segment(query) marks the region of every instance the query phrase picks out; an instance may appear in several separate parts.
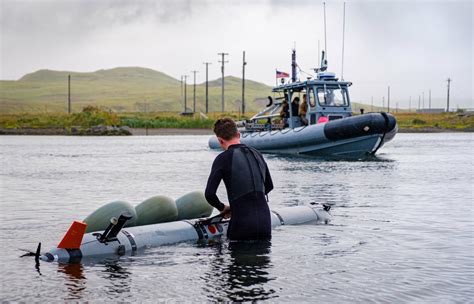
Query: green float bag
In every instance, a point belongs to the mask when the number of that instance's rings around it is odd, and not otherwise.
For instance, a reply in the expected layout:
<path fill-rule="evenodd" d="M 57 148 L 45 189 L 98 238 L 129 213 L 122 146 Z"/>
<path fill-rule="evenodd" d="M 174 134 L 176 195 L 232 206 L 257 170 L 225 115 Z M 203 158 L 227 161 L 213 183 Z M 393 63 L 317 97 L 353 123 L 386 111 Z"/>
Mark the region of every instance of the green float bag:
<path fill-rule="evenodd" d="M 166 196 L 154 196 L 144 201 L 135 207 L 136 215 L 137 213 L 137 220 L 136 225 L 138 226 L 154 224 L 166 222 L 173 221 L 177 220 L 178 212 L 176 205 L 173 199 Z"/>
<path fill-rule="evenodd" d="M 176 204 L 178 211 L 178 220 L 191 219 L 201 218 L 210 216 L 213 210 L 213 208 L 207 201 L 202 191 L 195 191 L 187 194 L 181 197 L 176 200 Z"/>
<path fill-rule="evenodd" d="M 133 217 L 129 220 L 128 220 L 125 226 L 126 227 L 134 226 L 137 218 L 137 215 L 133 206 L 127 202 L 123 201 L 115 201 L 104 205 L 99 208 L 92 213 L 84 219 L 84 222 L 87 223 L 86 233 L 105 230 L 109 226 L 111 217 L 119 218 L 121 214 L 128 213 Z"/>

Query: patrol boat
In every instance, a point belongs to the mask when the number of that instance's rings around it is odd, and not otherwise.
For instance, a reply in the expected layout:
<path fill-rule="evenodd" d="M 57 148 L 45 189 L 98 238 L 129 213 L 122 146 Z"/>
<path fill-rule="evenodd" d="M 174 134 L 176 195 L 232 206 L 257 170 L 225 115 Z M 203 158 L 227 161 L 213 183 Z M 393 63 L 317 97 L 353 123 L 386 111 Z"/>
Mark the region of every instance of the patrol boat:
<path fill-rule="evenodd" d="M 296 50 L 292 51 L 292 72 L 291 81 L 285 83 L 283 78 L 282 84 L 274 87 L 272 91 L 279 96 L 274 99 L 269 96 L 269 102 L 265 108 L 249 120 L 238 123 L 242 143 L 266 153 L 290 154 L 329 157 L 336 157 L 359 158 L 374 154 L 386 143 L 393 139 L 398 130 L 396 119 L 389 113 L 381 112 L 353 115 L 349 92 L 352 82 L 339 80 L 334 73 L 327 72 L 327 62 L 324 51 L 322 52 L 321 67 L 315 70 L 316 77 L 309 77 L 303 81 L 297 81 L 296 72 Z M 306 95 L 307 112 L 302 119 L 298 114 L 298 104 L 293 107 L 291 101 L 296 97 L 303 101 L 302 95 Z M 216 136 L 209 138 L 209 148 L 214 149 L 221 149 Z M 285 102 L 289 104 L 287 117 L 282 118 L 280 113 Z"/>

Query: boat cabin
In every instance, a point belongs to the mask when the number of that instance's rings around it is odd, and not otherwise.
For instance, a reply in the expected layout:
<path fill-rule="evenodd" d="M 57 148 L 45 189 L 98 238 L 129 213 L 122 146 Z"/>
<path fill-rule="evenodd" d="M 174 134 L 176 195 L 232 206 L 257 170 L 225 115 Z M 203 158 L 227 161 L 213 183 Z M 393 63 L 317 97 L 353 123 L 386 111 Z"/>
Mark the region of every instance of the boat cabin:
<path fill-rule="evenodd" d="M 336 78 L 334 73 L 319 72 L 316 79 L 311 79 L 284 84 L 274 87 L 272 91 L 279 95 L 273 100 L 269 95 L 269 103 L 265 109 L 251 118 L 251 121 L 246 123 L 245 127 L 246 131 L 253 131 L 274 129 L 295 128 L 307 125 L 312 125 L 346 117 L 352 116 L 352 109 L 348 89 L 353 83 L 345 81 L 340 81 Z M 301 104 L 306 102 L 306 115 L 300 115 L 299 110 L 304 109 Z"/>

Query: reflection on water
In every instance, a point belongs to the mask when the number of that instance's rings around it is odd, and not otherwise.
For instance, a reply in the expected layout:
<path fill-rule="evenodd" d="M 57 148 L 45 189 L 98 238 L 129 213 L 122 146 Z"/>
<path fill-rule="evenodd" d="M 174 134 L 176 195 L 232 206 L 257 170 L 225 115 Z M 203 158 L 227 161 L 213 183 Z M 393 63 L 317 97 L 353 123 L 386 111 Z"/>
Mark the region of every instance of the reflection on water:
<path fill-rule="evenodd" d="M 87 266 L 96 269 L 101 269 L 97 272 L 106 284 L 101 287 L 101 293 L 111 295 L 124 294 L 128 294 L 131 290 L 130 286 L 131 282 L 131 273 L 124 267 L 119 264 L 119 261 L 112 261 L 99 264 L 89 264 L 85 265 L 81 263 L 66 264 L 60 263 L 57 266 L 57 272 L 63 274 L 64 274 L 64 283 L 67 289 L 67 296 L 64 297 L 64 300 L 78 300 L 86 298 L 87 280 L 85 272 Z"/>
<path fill-rule="evenodd" d="M 65 275 L 64 278 L 65 278 L 64 283 L 67 288 L 67 296 L 63 299 L 68 300 L 78 300 L 83 298 L 85 289 L 87 285 L 86 278 L 84 275 L 84 266 L 81 264 L 67 264 L 60 263 L 58 266 L 58 273 L 61 273 Z"/>
<path fill-rule="evenodd" d="M 270 261 L 271 246 L 271 242 L 243 242 L 217 243 L 212 247 L 215 251 L 215 255 L 210 263 L 209 271 L 205 273 L 202 277 L 205 283 L 208 299 L 212 301 L 252 301 L 265 300 L 277 297 L 275 290 L 265 285 L 272 279 L 268 272 L 272 265 Z"/>
<path fill-rule="evenodd" d="M 126 268 L 121 266 L 118 262 L 112 262 L 104 265 L 104 267 L 99 276 L 103 278 L 108 283 L 104 287 L 104 292 L 111 295 L 117 295 L 126 293 L 130 293 L 131 277 L 131 273 Z"/>

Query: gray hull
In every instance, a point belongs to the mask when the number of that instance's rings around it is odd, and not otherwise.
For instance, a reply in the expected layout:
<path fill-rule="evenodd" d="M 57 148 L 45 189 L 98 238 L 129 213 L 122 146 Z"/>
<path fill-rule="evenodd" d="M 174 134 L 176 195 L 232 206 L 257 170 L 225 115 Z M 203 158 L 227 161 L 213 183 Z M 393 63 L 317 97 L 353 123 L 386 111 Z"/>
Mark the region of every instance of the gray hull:
<path fill-rule="evenodd" d="M 361 157 L 374 153 L 387 142 L 393 139 L 398 130 L 395 119 L 389 114 L 384 113 L 385 117 L 380 113 L 370 113 L 329 122 L 290 129 L 255 132 L 241 132 L 241 142 L 258 150 L 265 153 L 296 154 L 318 156 L 328 156 Z M 209 147 L 213 149 L 220 149 L 220 146 L 215 135 L 209 139 Z"/>

